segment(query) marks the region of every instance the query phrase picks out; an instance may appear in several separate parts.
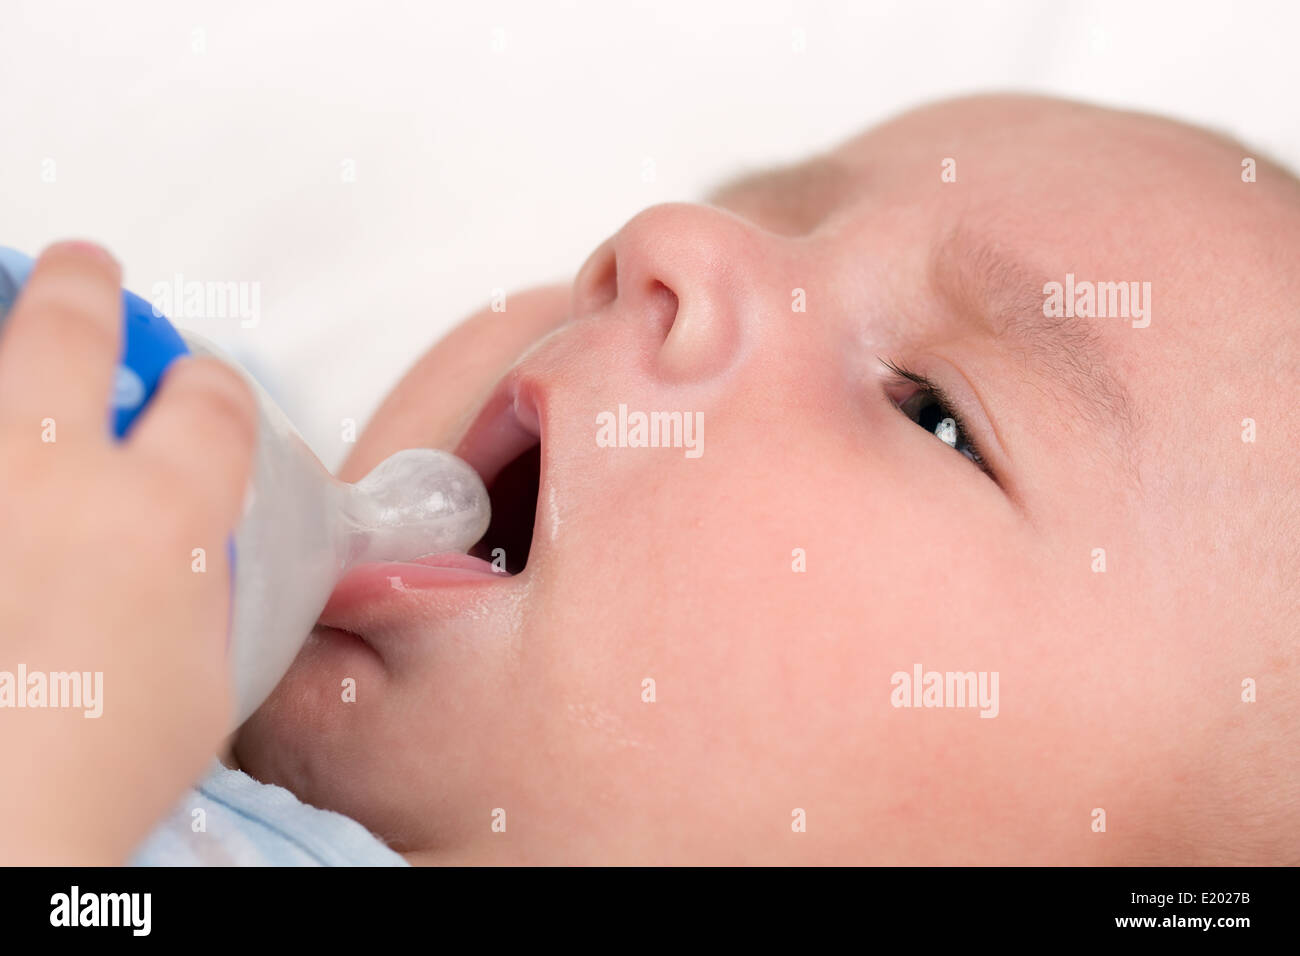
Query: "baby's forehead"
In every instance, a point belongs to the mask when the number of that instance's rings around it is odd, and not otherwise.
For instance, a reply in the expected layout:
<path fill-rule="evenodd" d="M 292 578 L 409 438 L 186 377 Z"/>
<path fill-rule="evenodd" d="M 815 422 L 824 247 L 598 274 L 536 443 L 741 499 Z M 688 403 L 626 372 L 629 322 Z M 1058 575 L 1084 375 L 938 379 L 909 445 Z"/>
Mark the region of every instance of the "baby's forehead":
<path fill-rule="evenodd" d="M 841 244 L 887 232 L 895 246 L 926 247 L 930 255 L 939 255 L 955 231 L 973 234 L 988 245 L 1017 247 L 1050 275 L 1092 269 L 1111 277 L 1159 280 L 1182 298 L 1222 299 L 1222 288 L 1235 284 L 1246 306 L 1252 291 L 1272 290 L 1266 298 L 1283 299 L 1299 280 L 1293 265 L 1300 246 L 1300 184 L 1293 174 L 1226 136 L 1166 119 L 1039 97 L 974 97 L 923 107 L 872 128 L 832 150 L 786 166 L 741 175 L 715 190 L 708 200 L 780 236 L 807 236 L 831 220 L 850 227 L 828 230 Z M 902 220 L 924 224 L 920 230 L 902 228 Z"/>
<path fill-rule="evenodd" d="M 747 172 L 714 189 L 707 201 L 751 218 L 765 227 L 784 234 L 805 234 L 835 211 L 877 195 L 898 198 L 913 190 L 929 194 L 937 183 L 952 183 L 954 198 L 973 189 L 1003 192 L 1003 202 L 1035 202 L 1034 192 L 1020 187 L 1035 182 L 1050 190 L 1098 190 L 1118 201 L 1125 194 L 1136 200 L 1152 198 L 1149 183 L 1154 177 L 1209 206 L 1228 198 L 1220 188 L 1261 167 L 1267 172 L 1260 189 L 1296 191 L 1295 176 L 1225 134 L 1156 116 L 1037 96 L 973 96 L 924 106 L 875 125 L 830 150 L 787 165 Z"/>

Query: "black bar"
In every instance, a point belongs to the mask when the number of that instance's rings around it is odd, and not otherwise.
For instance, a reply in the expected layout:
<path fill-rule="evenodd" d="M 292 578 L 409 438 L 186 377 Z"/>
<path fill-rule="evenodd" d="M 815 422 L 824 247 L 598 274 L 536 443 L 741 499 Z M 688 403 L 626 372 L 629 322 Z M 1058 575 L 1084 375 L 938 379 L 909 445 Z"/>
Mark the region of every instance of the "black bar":
<path fill-rule="evenodd" d="M 1202 939 L 1229 946 L 1295 929 L 1296 869 L 1171 868 L 1131 869 L 630 869 L 436 869 L 432 870 L 112 869 L 1 869 L 0 917 L 7 941 L 76 935 L 79 942 L 160 940 L 191 943 L 232 933 L 249 946 L 271 942 L 336 944 L 349 935 L 374 941 L 391 932 L 444 933 L 459 928 L 491 938 L 513 927 L 537 933 L 535 943 L 594 933 L 596 926 L 637 934 L 684 930 L 691 925 L 735 939 L 751 936 L 766 940 L 787 932 L 803 939 L 842 932 L 861 942 L 884 941 L 900 933 L 925 947 L 936 942 L 1043 942 L 1121 938 L 1175 948 Z M 121 912 L 120 926 L 53 926 L 50 917 L 67 916 L 74 885 L 82 906 L 100 912 L 98 894 L 149 894 L 149 935 L 136 936 L 128 915 L 144 912 L 122 909 L 122 897 L 109 902 Z M 59 893 L 69 903 L 57 914 Z"/>

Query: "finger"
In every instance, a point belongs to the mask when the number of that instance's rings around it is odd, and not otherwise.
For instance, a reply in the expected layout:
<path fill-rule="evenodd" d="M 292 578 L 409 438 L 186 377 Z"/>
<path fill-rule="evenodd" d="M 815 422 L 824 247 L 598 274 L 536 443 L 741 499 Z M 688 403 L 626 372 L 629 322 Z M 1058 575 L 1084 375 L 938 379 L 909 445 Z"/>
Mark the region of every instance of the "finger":
<path fill-rule="evenodd" d="M 128 454 L 145 455 L 194 491 L 216 528 L 226 531 L 234 527 L 240 518 L 257 438 L 256 403 L 251 389 L 238 373 L 214 358 L 180 358 L 167 368 L 158 390 L 129 435 L 126 444 Z"/>
<path fill-rule="evenodd" d="M 61 429 L 84 430 L 107 437 L 108 411 L 116 367 L 121 356 L 123 311 L 120 267 L 105 250 L 89 242 L 74 241 L 55 244 L 42 253 L 4 325 L 0 343 L 0 414 L 11 420 L 31 422 L 33 429 L 42 428 L 44 419 L 53 419 Z"/>

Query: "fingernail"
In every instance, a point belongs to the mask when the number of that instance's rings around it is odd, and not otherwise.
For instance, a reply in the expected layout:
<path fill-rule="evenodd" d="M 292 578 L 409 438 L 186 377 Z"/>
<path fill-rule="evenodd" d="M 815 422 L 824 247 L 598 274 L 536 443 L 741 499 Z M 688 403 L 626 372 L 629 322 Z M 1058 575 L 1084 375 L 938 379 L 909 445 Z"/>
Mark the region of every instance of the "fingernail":
<path fill-rule="evenodd" d="M 87 240 L 66 240 L 54 244 L 51 248 L 57 248 L 96 259 L 109 265 L 115 269 L 121 269 L 118 261 L 104 248 L 98 244 Z"/>

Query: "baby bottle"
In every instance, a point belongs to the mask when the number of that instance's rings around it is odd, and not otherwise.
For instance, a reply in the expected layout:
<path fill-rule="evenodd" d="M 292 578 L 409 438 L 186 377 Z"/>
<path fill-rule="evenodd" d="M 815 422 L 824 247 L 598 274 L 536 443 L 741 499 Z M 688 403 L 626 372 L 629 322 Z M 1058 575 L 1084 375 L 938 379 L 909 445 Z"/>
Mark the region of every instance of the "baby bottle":
<path fill-rule="evenodd" d="M 356 484 L 343 483 L 330 475 L 268 394 L 236 363 L 198 335 L 175 329 L 148 301 L 124 291 L 124 345 L 109 409 L 112 433 L 120 440 L 151 398 L 168 364 L 186 353 L 214 356 L 240 371 L 256 397 L 258 412 L 257 446 L 241 521 L 231 540 L 232 605 L 228 657 L 235 695 L 234 728 L 240 724 L 269 696 L 306 639 L 340 577 L 353 565 L 373 561 L 405 561 L 431 553 L 468 550 L 484 533 L 489 523 L 489 498 L 475 470 L 451 454 L 431 449 L 406 449 L 388 457 Z M 0 329 L 34 263 L 25 255 L 0 246 Z"/>

